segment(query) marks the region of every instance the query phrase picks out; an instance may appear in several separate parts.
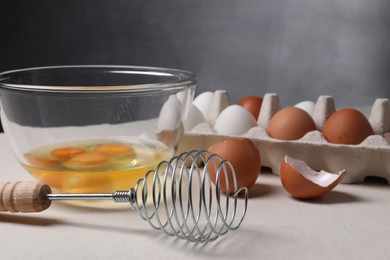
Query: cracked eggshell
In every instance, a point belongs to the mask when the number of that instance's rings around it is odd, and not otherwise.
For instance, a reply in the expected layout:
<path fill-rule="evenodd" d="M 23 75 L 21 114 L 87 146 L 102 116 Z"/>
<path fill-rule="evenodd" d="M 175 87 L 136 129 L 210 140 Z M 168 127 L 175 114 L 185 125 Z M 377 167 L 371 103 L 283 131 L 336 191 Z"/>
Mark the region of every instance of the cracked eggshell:
<path fill-rule="evenodd" d="M 293 159 L 287 156 L 286 155 L 281 164 L 280 173 L 280 178 L 284 189 L 294 197 L 300 199 L 309 199 L 319 197 L 329 192 L 343 179 L 346 174 L 346 170 L 339 171 L 338 173 L 332 173 L 324 171 L 315 171 L 308 166 L 304 161 Z"/>
<path fill-rule="evenodd" d="M 251 113 L 246 109 L 238 105 L 231 105 L 221 112 L 216 121 L 214 126 L 214 130 L 219 134 L 230 135 L 241 135 L 245 133 L 250 129 L 257 126 L 257 122 Z"/>

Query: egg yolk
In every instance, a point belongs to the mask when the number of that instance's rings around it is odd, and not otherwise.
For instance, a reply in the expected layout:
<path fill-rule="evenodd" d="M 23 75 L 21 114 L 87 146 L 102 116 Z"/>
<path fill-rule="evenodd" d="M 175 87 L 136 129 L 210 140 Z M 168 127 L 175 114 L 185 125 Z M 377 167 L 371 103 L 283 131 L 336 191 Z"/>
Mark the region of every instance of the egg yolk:
<path fill-rule="evenodd" d="M 60 148 L 52 150 L 50 154 L 54 157 L 59 159 L 63 159 L 65 160 L 70 158 L 78 154 L 86 152 L 84 149 L 71 147 L 67 147 L 65 148 Z"/>
<path fill-rule="evenodd" d="M 31 164 L 38 167 L 54 170 L 56 170 L 58 169 L 57 162 L 58 161 L 45 159 L 44 158 L 40 158 L 28 153 L 24 155 L 25 159 Z"/>
<path fill-rule="evenodd" d="M 95 152 L 109 156 L 126 156 L 131 154 L 134 153 L 134 148 L 125 145 L 119 144 L 106 144 L 98 146 L 94 150 Z"/>
<path fill-rule="evenodd" d="M 70 168 L 77 169 L 96 167 L 101 165 L 108 161 L 108 157 L 102 154 L 96 153 L 82 153 L 71 158 L 67 161 L 66 166 Z"/>

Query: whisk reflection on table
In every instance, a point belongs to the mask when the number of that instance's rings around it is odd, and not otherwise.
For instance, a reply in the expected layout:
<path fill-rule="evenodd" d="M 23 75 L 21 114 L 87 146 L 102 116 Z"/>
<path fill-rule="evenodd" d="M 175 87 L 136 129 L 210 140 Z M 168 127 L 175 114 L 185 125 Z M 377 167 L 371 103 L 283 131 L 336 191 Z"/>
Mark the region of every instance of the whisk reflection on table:
<path fill-rule="evenodd" d="M 47 209 L 50 205 L 52 200 L 112 200 L 116 202 L 129 202 L 132 208 L 155 229 L 162 230 L 168 235 L 194 242 L 210 242 L 225 234 L 230 230 L 235 230 L 241 225 L 246 214 L 248 201 L 248 189 L 244 187 L 237 187 L 235 172 L 230 162 L 206 151 L 189 151 L 174 157 L 168 161 L 163 161 L 157 165 L 156 169 L 146 173 L 145 177 L 137 182 L 136 186 L 127 191 L 118 191 L 112 194 L 52 194 L 49 186 L 35 182 L 8 182 L 0 183 L 0 211 L 21 212 L 37 212 Z M 230 180 L 233 182 L 234 191 L 227 190 L 226 194 L 222 194 L 220 187 L 222 181 L 228 189 Z M 216 173 L 216 180 L 211 180 L 210 173 L 211 167 Z"/>

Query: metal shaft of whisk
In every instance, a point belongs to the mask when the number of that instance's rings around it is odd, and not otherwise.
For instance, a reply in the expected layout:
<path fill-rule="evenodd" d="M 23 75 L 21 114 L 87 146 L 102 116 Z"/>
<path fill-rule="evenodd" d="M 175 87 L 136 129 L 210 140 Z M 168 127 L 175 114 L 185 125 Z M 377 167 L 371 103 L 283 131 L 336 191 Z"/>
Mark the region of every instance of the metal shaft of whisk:
<path fill-rule="evenodd" d="M 123 190 L 117 191 L 114 193 L 107 193 L 85 194 L 46 194 L 46 197 L 50 200 L 112 200 L 119 203 L 122 202 L 133 202 L 135 199 L 135 192 L 133 188 L 129 190 Z"/>

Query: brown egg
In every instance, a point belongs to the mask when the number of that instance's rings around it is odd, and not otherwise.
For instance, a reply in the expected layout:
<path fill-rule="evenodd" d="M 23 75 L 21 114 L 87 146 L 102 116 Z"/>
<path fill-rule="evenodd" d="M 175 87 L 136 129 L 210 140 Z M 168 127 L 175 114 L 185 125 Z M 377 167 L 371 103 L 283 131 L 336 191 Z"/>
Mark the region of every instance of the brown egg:
<path fill-rule="evenodd" d="M 341 171 L 336 174 L 323 171 L 318 172 L 311 169 L 305 162 L 298 160 L 293 159 L 285 156 L 280 169 L 280 178 L 284 189 L 294 197 L 300 199 L 306 199 L 315 198 L 323 195 L 327 193 L 333 189 L 342 179 L 346 174 L 346 170 Z"/>
<path fill-rule="evenodd" d="M 349 108 L 345 108 L 337 111 L 332 114 L 325 123 L 322 132 L 327 141 L 331 143 L 340 144 L 359 144 L 369 136 L 374 134 L 373 130 L 368 120 L 362 113 L 355 109 Z"/>
<path fill-rule="evenodd" d="M 224 160 L 228 160 L 232 165 L 236 175 L 237 183 L 237 187 L 243 186 L 250 188 L 255 182 L 260 172 L 261 164 L 261 158 L 260 153 L 256 145 L 250 139 L 229 139 L 209 147 L 208 151 L 212 154 L 217 154 Z M 233 179 L 230 170 L 228 169 L 229 194 L 234 193 Z M 208 167 L 212 181 L 216 184 L 216 169 L 209 163 Z M 220 175 L 219 178 L 222 192 L 227 192 L 227 189 L 224 175 Z M 220 164 L 219 160 L 214 163 Z"/>
<path fill-rule="evenodd" d="M 309 132 L 317 129 L 314 121 L 310 115 L 305 111 L 299 108 L 295 107 L 287 107 L 277 112 L 270 120 L 269 125 L 267 129 L 267 133 L 272 137 L 277 139 L 286 140 L 296 140 L 301 138 Z"/>
<path fill-rule="evenodd" d="M 247 96 L 240 100 L 237 104 L 243 107 L 249 111 L 254 117 L 257 121 L 260 112 L 263 99 L 261 97 L 255 96 Z"/>

